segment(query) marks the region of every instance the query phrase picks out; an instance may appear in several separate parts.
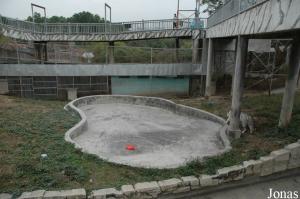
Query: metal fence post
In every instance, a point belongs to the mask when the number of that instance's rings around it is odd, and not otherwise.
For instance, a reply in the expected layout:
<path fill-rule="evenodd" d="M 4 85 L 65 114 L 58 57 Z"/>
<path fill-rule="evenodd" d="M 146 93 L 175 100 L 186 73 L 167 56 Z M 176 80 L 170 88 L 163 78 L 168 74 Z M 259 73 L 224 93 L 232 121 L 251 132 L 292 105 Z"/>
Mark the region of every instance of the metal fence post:
<path fill-rule="evenodd" d="M 151 60 L 151 65 L 153 62 L 153 49 L 152 47 L 150 52 Z"/>

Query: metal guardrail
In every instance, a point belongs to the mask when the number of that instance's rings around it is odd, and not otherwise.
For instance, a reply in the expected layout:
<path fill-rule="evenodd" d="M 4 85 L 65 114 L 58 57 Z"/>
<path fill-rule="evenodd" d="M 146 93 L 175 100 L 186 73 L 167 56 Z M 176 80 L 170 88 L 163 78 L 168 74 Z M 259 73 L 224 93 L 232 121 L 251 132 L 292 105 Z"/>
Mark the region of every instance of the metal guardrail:
<path fill-rule="evenodd" d="M 147 20 L 126 22 L 114 23 L 96 23 L 36 23 L 0 16 L 0 24 L 16 30 L 21 30 L 26 32 L 30 32 L 46 34 L 115 34 L 127 32 L 150 31 L 166 30 L 171 29 L 204 29 L 207 23 L 207 19 L 201 19 L 195 26 L 195 19 L 193 18 L 180 19 L 178 27 L 176 27 L 174 19 L 154 20 Z"/>
<path fill-rule="evenodd" d="M 228 0 L 228 1 L 213 13 L 207 20 L 207 26 L 208 28 L 218 24 L 226 20 L 241 13 L 258 5 L 269 0 Z"/>

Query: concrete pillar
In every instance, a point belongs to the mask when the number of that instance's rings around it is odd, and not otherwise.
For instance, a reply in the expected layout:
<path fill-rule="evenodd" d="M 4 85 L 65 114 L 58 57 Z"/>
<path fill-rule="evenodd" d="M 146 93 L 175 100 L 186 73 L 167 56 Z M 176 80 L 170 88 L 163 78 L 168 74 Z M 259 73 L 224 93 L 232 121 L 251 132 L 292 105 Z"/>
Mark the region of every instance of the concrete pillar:
<path fill-rule="evenodd" d="M 282 104 L 279 122 L 279 127 L 287 127 L 291 120 L 292 114 L 293 106 L 297 84 L 298 77 L 300 68 L 300 37 L 293 39 L 292 45 L 288 50 L 290 55 L 289 60 L 289 66 L 287 79 L 285 85 L 285 89 Z"/>
<path fill-rule="evenodd" d="M 108 64 L 113 64 L 114 62 L 114 42 L 112 41 L 108 43 L 110 44 L 109 45 L 107 55 Z"/>
<path fill-rule="evenodd" d="M 236 60 L 235 67 L 234 80 L 232 96 L 232 101 L 231 110 L 230 121 L 229 132 L 231 137 L 235 138 L 235 139 L 240 137 L 241 133 L 240 128 L 240 121 L 241 103 L 243 92 L 245 72 L 247 61 L 248 41 L 249 40 L 243 37 L 239 36 L 238 35 L 237 45 Z"/>
<path fill-rule="evenodd" d="M 35 42 L 34 41 L 35 55 L 36 60 L 38 60 L 38 63 L 42 63 L 42 49 L 41 51 L 42 47 L 41 49 L 41 43 Z"/>
<path fill-rule="evenodd" d="M 214 50 L 213 39 L 209 38 L 208 43 L 208 53 L 206 73 L 206 83 L 205 92 L 205 96 L 210 96 L 212 95 L 211 90 L 212 92 L 212 73 L 214 65 Z"/>
<path fill-rule="evenodd" d="M 48 55 L 47 46 L 47 42 L 45 42 L 43 46 L 43 47 L 44 61 L 47 62 L 48 60 Z"/>
<path fill-rule="evenodd" d="M 201 57 L 202 71 L 207 71 L 207 67 L 208 53 L 208 39 L 202 39 L 202 48 Z"/>
<path fill-rule="evenodd" d="M 180 59 L 179 52 L 180 45 L 179 38 L 176 38 L 176 43 L 175 44 L 176 50 L 175 59 L 177 63 L 180 63 Z"/>
<path fill-rule="evenodd" d="M 192 63 L 195 64 L 198 62 L 199 58 L 199 41 L 200 41 L 198 37 L 196 38 L 194 38 L 192 42 L 193 42 L 192 57 Z"/>
<path fill-rule="evenodd" d="M 36 54 L 36 59 L 40 61 L 38 62 L 42 64 L 47 61 L 48 61 L 47 50 L 47 42 L 35 42 L 34 45 L 35 50 Z"/>

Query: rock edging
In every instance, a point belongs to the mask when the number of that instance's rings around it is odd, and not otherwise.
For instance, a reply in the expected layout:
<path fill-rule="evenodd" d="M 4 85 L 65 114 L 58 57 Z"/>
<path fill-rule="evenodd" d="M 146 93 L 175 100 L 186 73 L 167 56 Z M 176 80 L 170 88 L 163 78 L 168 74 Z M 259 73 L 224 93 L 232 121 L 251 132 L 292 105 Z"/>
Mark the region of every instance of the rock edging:
<path fill-rule="evenodd" d="M 257 160 L 249 160 L 237 165 L 218 169 L 215 175 L 200 175 L 199 177 L 193 176 L 187 176 L 179 178 L 173 178 L 161 181 L 143 182 L 137 183 L 134 185 L 123 185 L 120 190 L 113 188 L 101 189 L 92 191 L 89 195 L 87 195 L 85 189 L 78 189 L 55 191 L 38 190 L 30 192 L 25 192 L 17 199 L 61 199 L 65 198 L 70 199 L 104 199 L 108 198 L 113 199 L 130 199 L 135 198 L 135 199 L 158 198 L 174 194 L 183 193 L 187 193 L 191 191 L 200 190 L 208 188 L 216 188 L 220 185 L 245 179 L 252 176 L 256 176 L 260 177 L 267 176 L 281 172 L 287 171 L 291 169 L 300 168 L 300 140 L 297 142 L 290 144 L 281 149 L 272 152 L 267 156 L 262 157 Z M 0 198 L 10 199 L 13 196 L 3 193 Z"/>

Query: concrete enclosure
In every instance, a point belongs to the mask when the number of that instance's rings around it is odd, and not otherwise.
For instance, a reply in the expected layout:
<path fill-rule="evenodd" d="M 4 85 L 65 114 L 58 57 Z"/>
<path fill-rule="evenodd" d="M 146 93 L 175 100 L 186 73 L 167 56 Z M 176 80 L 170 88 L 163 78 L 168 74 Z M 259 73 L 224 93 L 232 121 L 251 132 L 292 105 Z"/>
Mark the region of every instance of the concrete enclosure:
<path fill-rule="evenodd" d="M 189 161 L 196 159 L 202 159 L 204 157 L 217 155 L 231 149 L 226 133 L 220 129 L 225 125 L 225 121 L 221 118 L 207 112 L 177 104 L 170 101 L 159 98 L 130 96 L 107 96 L 93 96 L 80 98 L 69 103 L 65 108 L 74 111 L 80 114 L 82 121 L 66 133 L 66 140 L 73 143 L 84 152 L 94 154 L 108 161 L 137 167 L 156 168 L 174 168 L 185 164 Z M 126 145 L 133 145 L 136 149 L 132 151 L 126 150 Z"/>

